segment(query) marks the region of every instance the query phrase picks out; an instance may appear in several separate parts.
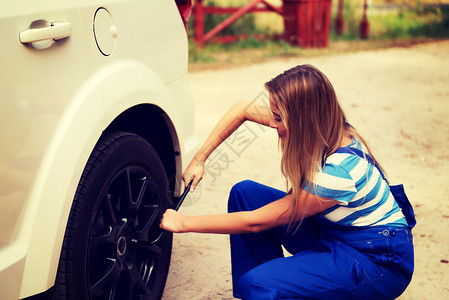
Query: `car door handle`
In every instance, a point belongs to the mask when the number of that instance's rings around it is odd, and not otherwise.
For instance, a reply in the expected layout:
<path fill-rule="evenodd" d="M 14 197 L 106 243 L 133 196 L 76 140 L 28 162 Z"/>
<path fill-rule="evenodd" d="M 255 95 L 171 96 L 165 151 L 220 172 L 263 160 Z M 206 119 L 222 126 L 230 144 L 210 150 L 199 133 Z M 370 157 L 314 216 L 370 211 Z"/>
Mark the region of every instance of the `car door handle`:
<path fill-rule="evenodd" d="M 48 40 L 59 40 L 68 37 L 73 34 L 72 24 L 68 22 L 52 22 L 49 26 L 41 28 L 37 28 L 27 29 L 19 33 L 19 38 L 21 43 L 34 43 L 39 41 Z"/>

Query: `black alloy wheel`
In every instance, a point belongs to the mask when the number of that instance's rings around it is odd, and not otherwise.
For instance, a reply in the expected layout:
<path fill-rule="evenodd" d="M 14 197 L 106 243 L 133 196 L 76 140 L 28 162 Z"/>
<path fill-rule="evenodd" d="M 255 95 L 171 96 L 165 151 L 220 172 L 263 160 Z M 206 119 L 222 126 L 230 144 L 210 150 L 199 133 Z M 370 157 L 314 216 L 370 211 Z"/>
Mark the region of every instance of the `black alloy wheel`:
<path fill-rule="evenodd" d="M 75 196 L 66 231 L 55 288 L 56 298 L 65 299 L 119 300 L 134 299 L 150 300 L 161 298 L 168 273 L 172 244 L 172 234 L 165 233 L 159 241 L 152 243 L 160 233 L 159 222 L 162 215 L 171 205 L 168 181 L 162 162 L 153 147 L 140 137 L 131 133 L 119 132 L 103 136 L 95 148 L 84 171 Z"/>

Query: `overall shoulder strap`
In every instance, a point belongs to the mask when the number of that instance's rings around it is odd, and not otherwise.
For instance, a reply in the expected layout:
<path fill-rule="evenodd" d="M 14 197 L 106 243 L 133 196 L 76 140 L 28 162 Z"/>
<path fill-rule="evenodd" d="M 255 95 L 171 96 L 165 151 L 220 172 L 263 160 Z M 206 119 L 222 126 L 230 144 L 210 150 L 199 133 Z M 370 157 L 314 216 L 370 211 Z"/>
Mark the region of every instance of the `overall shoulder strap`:
<path fill-rule="evenodd" d="M 402 184 L 398 185 L 392 186 L 389 187 L 395 199 L 402 211 L 406 219 L 409 228 L 413 228 L 416 224 L 415 214 L 413 208 L 406 195 L 404 188 Z M 345 153 L 357 155 L 363 159 L 367 159 L 369 163 L 376 167 L 382 176 L 385 181 L 389 184 L 388 180 L 385 177 L 383 173 L 374 161 L 371 156 L 356 148 L 350 147 L 339 148 L 335 153 Z"/>

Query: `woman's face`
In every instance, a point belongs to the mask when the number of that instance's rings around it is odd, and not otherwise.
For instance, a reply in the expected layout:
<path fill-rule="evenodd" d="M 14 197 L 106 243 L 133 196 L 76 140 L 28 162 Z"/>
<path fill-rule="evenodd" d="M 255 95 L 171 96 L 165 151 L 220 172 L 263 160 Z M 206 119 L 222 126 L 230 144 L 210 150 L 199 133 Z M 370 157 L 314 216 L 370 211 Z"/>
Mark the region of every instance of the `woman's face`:
<path fill-rule="evenodd" d="M 272 116 L 270 122 L 270 127 L 275 128 L 281 141 L 285 141 L 284 140 L 286 136 L 286 128 L 284 124 L 284 121 L 278 108 L 271 96 L 270 97 L 270 107 L 272 114 Z"/>

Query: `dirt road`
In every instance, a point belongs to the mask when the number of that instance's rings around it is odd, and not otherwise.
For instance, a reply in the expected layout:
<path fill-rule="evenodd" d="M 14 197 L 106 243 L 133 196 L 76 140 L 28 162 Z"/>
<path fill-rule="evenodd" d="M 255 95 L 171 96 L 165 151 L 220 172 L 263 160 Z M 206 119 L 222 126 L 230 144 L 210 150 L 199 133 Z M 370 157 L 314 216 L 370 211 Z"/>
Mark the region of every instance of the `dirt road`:
<path fill-rule="evenodd" d="M 280 59 L 260 64 L 224 70 L 197 72 L 190 74 L 190 84 L 197 102 L 196 113 L 196 128 L 199 139 L 203 141 L 220 116 L 237 100 L 266 97 L 262 84 L 279 73 L 297 64 L 311 64 L 316 66 L 328 76 L 334 87 L 351 124 L 355 126 L 369 142 L 378 158 L 383 164 L 392 183 L 403 183 L 416 212 L 418 223 L 413 232 L 415 241 L 415 272 L 412 282 L 400 299 L 449 299 L 449 105 L 449 41 L 406 47 L 325 57 Z M 277 136 L 274 131 L 247 123 L 239 135 L 232 137 L 213 154 L 208 165 L 208 171 L 198 191 L 186 201 L 181 211 L 187 215 L 225 213 L 228 193 L 233 184 L 244 179 L 250 179 L 282 189 L 284 185 L 279 168 L 280 156 L 277 145 Z M 181 300 L 232 299 L 228 237 L 220 235 L 181 234 L 175 236 L 171 269 L 163 300 Z"/>

